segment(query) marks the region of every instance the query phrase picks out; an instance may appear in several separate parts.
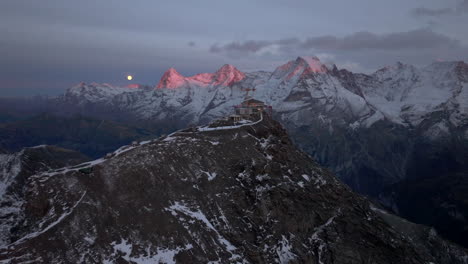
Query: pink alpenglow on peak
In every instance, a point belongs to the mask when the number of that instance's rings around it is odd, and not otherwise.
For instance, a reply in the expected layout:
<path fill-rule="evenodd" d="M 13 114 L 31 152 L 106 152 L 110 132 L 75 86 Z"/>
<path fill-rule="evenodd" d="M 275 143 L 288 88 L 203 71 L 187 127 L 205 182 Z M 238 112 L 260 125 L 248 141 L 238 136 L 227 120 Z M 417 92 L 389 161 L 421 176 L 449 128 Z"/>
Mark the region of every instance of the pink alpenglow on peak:
<path fill-rule="evenodd" d="M 129 84 L 125 87 L 131 89 L 136 89 L 140 88 L 140 85 L 138 84 Z"/>
<path fill-rule="evenodd" d="M 295 60 L 280 66 L 274 71 L 273 75 L 277 78 L 286 78 L 287 81 L 295 77 L 299 77 L 310 74 L 317 73 L 328 73 L 328 68 L 323 64 L 321 62 L 317 57 L 299 57 Z"/>
<path fill-rule="evenodd" d="M 187 78 L 190 79 L 190 80 L 198 82 L 203 86 L 203 84 L 206 86 L 213 82 L 213 73 L 201 73 Z"/>
<path fill-rule="evenodd" d="M 237 82 L 241 81 L 245 78 L 245 74 L 239 71 L 238 69 L 231 65 L 226 64 L 220 68 L 217 72 L 213 73 L 203 73 L 199 74 L 189 77 L 185 77 L 178 73 L 175 69 L 171 68 L 162 76 L 161 80 L 157 86 L 158 89 L 166 88 L 171 89 L 178 88 L 188 84 L 191 85 L 203 87 L 212 86 L 230 86 Z"/>
<path fill-rule="evenodd" d="M 173 89 L 182 86 L 186 83 L 185 77 L 180 74 L 175 69 L 171 67 L 164 73 L 158 85 L 157 86 L 158 89 L 165 88 Z"/>
<path fill-rule="evenodd" d="M 214 81 L 216 85 L 218 85 L 229 86 L 235 83 L 240 81 L 245 78 L 245 74 L 241 72 L 235 67 L 231 65 L 227 64 L 224 64 L 214 75 Z"/>
<path fill-rule="evenodd" d="M 306 70 L 309 72 L 318 73 L 326 73 L 328 70 L 326 66 L 320 61 L 320 59 L 314 56 L 306 56 L 302 57 L 298 57 L 297 60 L 300 60 L 304 61 L 307 65 L 308 66 Z"/>
<path fill-rule="evenodd" d="M 72 85 L 72 89 L 82 88 L 83 87 L 87 86 L 87 83 L 85 82 L 81 82 L 77 84 L 73 86 Z"/>

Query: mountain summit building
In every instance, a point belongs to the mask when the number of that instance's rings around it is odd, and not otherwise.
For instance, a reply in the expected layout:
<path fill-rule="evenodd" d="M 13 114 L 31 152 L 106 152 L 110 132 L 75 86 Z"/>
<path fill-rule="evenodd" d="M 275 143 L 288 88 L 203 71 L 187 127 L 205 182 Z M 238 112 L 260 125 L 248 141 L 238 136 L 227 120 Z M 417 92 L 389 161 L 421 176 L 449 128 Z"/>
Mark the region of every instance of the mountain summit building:
<path fill-rule="evenodd" d="M 236 114 L 245 117 L 249 117 L 253 115 L 257 115 L 263 112 L 266 106 L 264 102 L 251 98 L 244 101 L 239 105 L 235 106 L 235 110 Z"/>
<path fill-rule="evenodd" d="M 265 112 L 271 115 L 272 107 L 267 105 L 262 101 L 251 98 L 248 98 L 245 100 L 239 105 L 234 106 L 235 110 L 235 114 L 231 115 L 231 119 L 234 119 L 235 121 L 243 119 L 256 119 L 260 117 L 263 112 Z"/>

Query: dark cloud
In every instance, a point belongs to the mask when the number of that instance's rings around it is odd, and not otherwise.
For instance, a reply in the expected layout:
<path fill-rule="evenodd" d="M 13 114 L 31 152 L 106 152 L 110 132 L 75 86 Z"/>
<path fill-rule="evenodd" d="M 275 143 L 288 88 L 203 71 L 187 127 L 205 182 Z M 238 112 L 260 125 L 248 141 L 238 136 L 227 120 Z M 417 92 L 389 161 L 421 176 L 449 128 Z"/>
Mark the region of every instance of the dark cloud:
<path fill-rule="evenodd" d="M 437 17 L 455 15 L 461 15 L 465 13 L 468 13 L 468 0 L 464 0 L 460 2 L 459 1 L 455 8 L 430 8 L 422 7 L 414 8 L 410 10 L 410 14 L 415 17 Z"/>
<path fill-rule="evenodd" d="M 220 53 L 224 52 L 229 53 L 233 53 L 247 55 L 251 53 L 255 53 L 259 51 L 264 48 L 266 48 L 273 45 L 277 45 L 283 49 L 287 49 L 301 44 L 301 41 L 297 38 L 284 38 L 286 39 L 275 40 L 277 41 L 255 40 L 250 40 L 243 42 L 233 42 L 223 45 L 215 44 L 210 47 L 210 52 L 215 53 Z"/>
<path fill-rule="evenodd" d="M 455 13 L 453 9 L 451 8 L 432 9 L 423 7 L 417 7 L 419 8 L 415 8 L 410 11 L 411 14 L 416 17 L 427 17 L 425 16 L 433 17 L 437 17 L 447 15 L 451 15 Z"/>
<path fill-rule="evenodd" d="M 217 44 L 212 45 L 210 48 L 210 52 L 216 53 L 225 52 L 241 53 L 245 53 L 246 54 L 250 53 L 254 53 L 265 47 L 269 46 L 274 43 L 273 42 L 267 41 L 260 41 L 250 40 L 242 43 L 238 42 L 233 42 L 220 46 Z"/>
<path fill-rule="evenodd" d="M 463 0 L 465 1 L 460 2 L 457 7 L 456 11 L 460 13 L 468 13 L 468 0 Z"/>
<path fill-rule="evenodd" d="M 224 53 L 238 52 L 247 55 L 268 47 L 274 45 L 278 46 L 282 50 L 312 50 L 310 49 L 329 51 L 383 50 L 407 50 L 430 49 L 444 47 L 459 47 L 461 43 L 457 40 L 428 29 L 418 29 L 405 32 L 398 32 L 386 34 L 377 34 L 369 32 L 357 32 L 347 36 L 339 37 L 329 35 L 313 37 L 308 38 L 303 41 L 295 38 L 272 41 L 250 40 L 242 43 L 238 42 L 233 42 L 223 45 L 213 45 L 210 49 L 211 52 L 216 53 L 226 52 Z"/>
<path fill-rule="evenodd" d="M 288 39 L 283 39 L 276 41 L 277 44 L 282 45 L 296 45 L 300 43 L 300 40 L 297 38 L 286 38 Z"/>
<path fill-rule="evenodd" d="M 427 29 L 420 29 L 404 32 L 398 32 L 386 34 L 376 34 L 368 32 L 358 32 L 341 38 L 332 36 L 324 36 L 308 38 L 302 45 L 305 48 L 313 48 L 327 50 L 361 50 L 365 49 L 384 50 L 420 49 L 436 48 L 441 47 L 451 47 L 459 45 L 459 41 Z"/>
<path fill-rule="evenodd" d="M 195 45 L 197 44 L 193 41 L 189 41 L 191 42 L 188 42 L 188 46 L 193 47 L 197 46 Z"/>

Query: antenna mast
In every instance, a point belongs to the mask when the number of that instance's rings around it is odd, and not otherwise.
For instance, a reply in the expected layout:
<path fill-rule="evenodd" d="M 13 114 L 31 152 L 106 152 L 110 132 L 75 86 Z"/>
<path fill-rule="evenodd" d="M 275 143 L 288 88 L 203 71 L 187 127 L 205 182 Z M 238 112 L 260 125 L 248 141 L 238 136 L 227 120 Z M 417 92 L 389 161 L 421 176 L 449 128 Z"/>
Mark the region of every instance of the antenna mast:
<path fill-rule="evenodd" d="M 256 90 L 255 88 L 246 88 L 241 90 L 246 91 L 245 97 L 244 100 L 247 100 L 251 98 L 250 96 L 249 98 L 249 92 L 252 91 L 252 92 Z"/>

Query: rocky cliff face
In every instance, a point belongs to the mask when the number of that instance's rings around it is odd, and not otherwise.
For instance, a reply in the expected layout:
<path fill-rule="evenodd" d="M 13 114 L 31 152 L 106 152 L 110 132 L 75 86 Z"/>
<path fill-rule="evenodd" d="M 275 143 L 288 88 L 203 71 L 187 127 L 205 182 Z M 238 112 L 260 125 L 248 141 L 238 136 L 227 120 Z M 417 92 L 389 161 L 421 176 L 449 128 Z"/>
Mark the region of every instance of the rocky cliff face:
<path fill-rule="evenodd" d="M 374 207 L 369 201 L 354 193 L 303 152 L 296 149 L 281 126 L 267 117 L 260 121 L 235 127 L 212 128 L 203 127 L 176 132 L 166 137 L 123 147 L 104 158 L 83 164 L 36 174 L 25 182 L 24 205 L 18 213 L 19 223 L 3 235 L 7 238 L 0 251 L 0 260 L 15 262 L 29 261 L 52 263 L 312 263 L 468 263 L 467 252 L 442 240 L 431 229 L 409 223 Z"/>
<path fill-rule="evenodd" d="M 78 152 L 64 149 L 52 146 L 41 145 L 36 147 L 26 148 L 17 153 L 9 154 L 0 154 L 0 217 L 1 221 L 0 228 L 0 245 L 4 246 L 9 243 L 14 236 L 14 228 L 23 217 L 22 210 L 25 203 L 24 198 L 28 189 L 24 186 L 30 181 L 29 177 L 34 174 L 56 168 L 78 164 L 87 161 L 89 158 Z"/>

